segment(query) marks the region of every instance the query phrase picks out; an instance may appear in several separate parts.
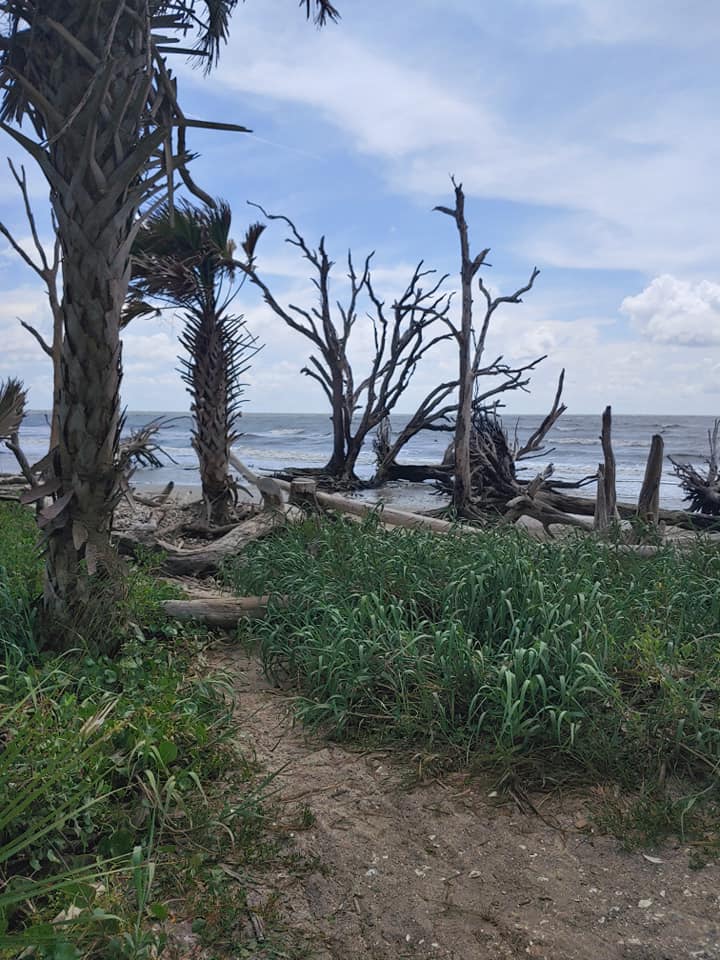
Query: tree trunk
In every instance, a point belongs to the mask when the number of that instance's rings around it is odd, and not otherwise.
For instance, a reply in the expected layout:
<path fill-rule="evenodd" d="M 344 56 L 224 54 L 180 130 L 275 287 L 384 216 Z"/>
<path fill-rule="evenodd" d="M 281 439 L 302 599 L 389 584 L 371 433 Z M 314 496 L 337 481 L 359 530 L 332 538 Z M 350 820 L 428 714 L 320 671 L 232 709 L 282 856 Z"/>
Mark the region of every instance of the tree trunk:
<path fill-rule="evenodd" d="M 221 322 L 215 310 L 207 308 L 194 331 L 195 342 L 188 364 L 187 381 L 193 398 L 191 410 L 195 420 L 193 444 L 198 455 L 203 496 L 208 506 L 211 523 L 226 524 L 234 499 L 232 481 L 230 475 L 230 444 L 232 440 L 232 424 L 228 424 L 228 382 Z"/>
<path fill-rule="evenodd" d="M 608 524 L 614 524 L 619 517 L 616 505 L 617 500 L 616 487 L 616 463 L 612 445 L 611 431 L 612 423 L 612 408 L 607 405 L 602 416 L 601 440 L 604 458 L 604 468 L 602 482 L 604 486 L 604 495 L 608 520 Z"/>
<path fill-rule="evenodd" d="M 87 604 L 91 589 L 87 574 L 93 575 L 100 565 L 107 571 L 112 554 L 109 538 L 118 482 L 116 462 L 120 428 L 119 391 L 121 376 L 121 349 L 118 322 L 128 284 L 128 251 L 124 241 L 127 224 L 116 225 L 99 220 L 92 206 L 85 217 L 82 203 L 72 210 L 73 222 L 66 215 L 67 235 L 63 237 L 65 258 L 63 312 L 65 330 L 61 359 L 63 374 L 58 400 L 58 464 L 62 487 L 56 504 L 68 501 L 56 520 L 51 520 L 47 551 L 45 598 L 48 608 L 55 613 L 63 612 L 66 605 Z"/>
<path fill-rule="evenodd" d="M 364 431 L 361 436 L 357 434 L 353 437 L 348 445 L 347 450 L 343 474 L 343 479 L 349 481 L 353 481 L 357 480 L 355 469 L 358 458 L 363 448 L 366 435 Z"/>
<path fill-rule="evenodd" d="M 138 207 L 149 192 L 141 178 L 146 162 L 165 137 L 163 129 L 146 130 L 140 113 L 146 99 L 150 42 L 145 0 L 127 0 L 122 8 L 109 0 L 87 2 L 56 5 L 61 29 L 79 42 L 77 47 L 57 31 L 38 27 L 36 42 L 43 49 L 33 57 L 34 83 L 40 92 L 35 102 L 48 143 L 29 147 L 48 180 L 62 248 L 64 282 L 61 309 L 64 330 L 58 396 L 58 444 L 53 464 L 56 484 L 55 501 L 40 516 L 47 535 L 44 605 L 50 620 L 71 621 L 84 637 L 108 649 L 117 641 L 108 623 L 108 604 L 123 593 L 123 577 L 110 543 L 110 527 L 118 489 L 116 458 L 121 424 L 119 398 L 121 371 L 120 318 L 129 280 L 129 252 L 136 228 Z M 77 636 L 66 630 L 54 628 L 49 638 L 57 645 L 77 644 Z"/>
<path fill-rule="evenodd" d="M 62 376 L 63 315 L 61 305 L 56 302 L 56 298 L 51 290 L 51 302 L 53 317 L 52 361 L 53 373 L 53 402 L 49 450 L 53 449 L 58 445 L 60 438 L 60 421 L 59 417 Z"/>
<path fill-rule="evenodd" d="M 453 504 L 460 513 L 469 505 L 472 491 L 472 480 L 470 458 L 470 443 L 472 420 L 473 376 L 471 360 L 472 290 L 472 277 L 469 267 L 469 251 L 466 226 L 463 214 L 461 231 L 462 251 L 462 314 L 461 335 L 459 339 L 459 403 L 454 440 L 455 466 L 453 492 Z"/>
<path fill-rule="evenodd" d="M 322 471 L 329 476 L 338 479 L 344 479 L 346 470 L 346 439 L 343 384 L 341 375 L 333 371 L 332 400 L 332 412 L 331 416 L 333 439 L 332 456 Z"/>

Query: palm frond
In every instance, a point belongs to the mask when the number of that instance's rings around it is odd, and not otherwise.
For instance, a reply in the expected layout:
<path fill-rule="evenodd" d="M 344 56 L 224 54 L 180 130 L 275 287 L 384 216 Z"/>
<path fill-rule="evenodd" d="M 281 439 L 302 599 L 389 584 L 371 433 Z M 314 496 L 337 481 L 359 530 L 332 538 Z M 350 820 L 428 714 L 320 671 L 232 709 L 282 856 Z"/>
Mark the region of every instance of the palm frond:
<path fill-rule="evenodd" d="M 203 5 L 205 9 L 204 15 L 199 15 L 195 9 L 197 5 L 194 0 L 190 0 L 182 5 L 189 9 L 187 13 L 187 20 L 194 23 L 196 36 L 195 48 L 198 57 L 202 58 L 205 72 L 209 72 L 218 62 L 221 46 L 228 40 L 230 17 L 239 0 L 203 0 Z"/>
<path fill-rule="evenodd" d="M 186 201 L 172 208 L 166 204 L 148 217 L 138 233 L 132 252 L 132 275 L 127 303 L 124 311 L 127 322 L 135 316 L 148 315 L 148 301 L 155 299 L 178 307 L 193 308 L 216 304 L 222 282 L 234 273 L 232 255 L 234 247 L 229 237 L 232 219 L 229 205 L 219 199 L 213 207 L 194 205 Z"/>
<path fill-rule="evenodd" d="M 10 378 L 6 381 L 0 381 L 0 440 L 11 439 L 17 431 L 24 417 L 27 394 L 21 381 Z"/>
<path fill-rule="evenodd" d="M 308 19 L 312 16 L 316 24 L 323 26 L 329 21 L 337 22 L 340 18 L 340 13 L 329 0 L 299 0 L 299 6 L 305 8 L 306 16 Z"/>
<path fill-rule="evenodd" d="M 266 224 L 257 222 L 250 225 L 247 230 L 246 234 L 241 246 L 246 255 L 247 263 L 248 267 L 252 267 L 254 263 L 256 246 L 259 239 L 266 228 Z"/>

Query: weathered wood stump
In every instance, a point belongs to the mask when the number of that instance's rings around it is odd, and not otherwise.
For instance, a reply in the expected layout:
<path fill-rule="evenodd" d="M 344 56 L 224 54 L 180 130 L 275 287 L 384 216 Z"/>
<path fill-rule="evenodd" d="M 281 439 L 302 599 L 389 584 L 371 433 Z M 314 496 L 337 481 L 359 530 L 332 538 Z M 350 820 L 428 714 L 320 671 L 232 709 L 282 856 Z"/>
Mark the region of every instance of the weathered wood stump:
<path fill-rule="evenodd" d="M 650 451 L 647 462 L 642 486 L 638 502 L 638 518 L 657 527 L 659 519 L 660 486 L 664 451 L 664 441 L 662 435 L 656 434 L 652 438 Z"/>
<path fill-rule="evenodd" d="M 289 503 L 310 514 L 315 514 L 319 512 L 319 505 L 317 499 L 317 483 L 313 478 L 305 477 L 299 477 L 292 480 L 289 493 Z"/>

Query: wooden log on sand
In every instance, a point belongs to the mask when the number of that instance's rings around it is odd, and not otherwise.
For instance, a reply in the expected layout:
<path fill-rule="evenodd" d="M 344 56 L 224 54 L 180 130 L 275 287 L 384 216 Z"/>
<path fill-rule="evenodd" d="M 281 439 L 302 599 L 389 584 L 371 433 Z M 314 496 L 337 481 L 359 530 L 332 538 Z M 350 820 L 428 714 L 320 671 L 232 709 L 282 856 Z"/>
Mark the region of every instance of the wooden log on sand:
<path fill-rule="evenodd" d="M 329 494 L 321 491 L 316 491 L 315 497 L 319 505 L 340 512 L 363 517 L 377 512 L 383 523 L 393 526 L 412 529 L 424 529 L 443 534 L 455 532 L 465 534 L 469 533 L 476 534 L 480 532 L 478 528 L 466 525 L 459 525 L 443 520 L 379 505 L 375 505 L 333 494 Z M 290 493 L 291 484 L 281 480 L 274 481 L 282 488 L 284 492 Z"/>
<path fill-rule="evenodd" d="M 197 621 L 210 627 L 223 628 L 235 628 L 241 619 L 257 619 L 265 616 L 270 597 L 266 596 L 253 596 L 238 598 L 208 596 L 200 599 L 163 601 L 160 605 L 169 618 L 185 621 Z"/>

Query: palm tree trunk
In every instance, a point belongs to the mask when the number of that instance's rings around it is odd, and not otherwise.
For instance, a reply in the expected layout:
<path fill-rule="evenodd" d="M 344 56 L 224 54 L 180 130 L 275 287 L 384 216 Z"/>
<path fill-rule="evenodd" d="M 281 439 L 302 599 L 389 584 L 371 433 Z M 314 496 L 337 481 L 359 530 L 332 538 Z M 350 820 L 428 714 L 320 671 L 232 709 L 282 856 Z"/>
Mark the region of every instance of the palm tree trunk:
<path fill-rule="evenodd" d="M 117 496 L 117 452 L 120 426 L 119 393 L 121 374 L 121 348 L 119 334 L 119 318 L 127 288 L 128 260 L 122 236 L 116 231 L 105 229 L 99 234 L 76 220 L 72 247 L 66 249 L 63 309 L 65 330 L 61 360 L 63 372 L 58 411 L 59 436 L 57 465 L 62 482 L 61 498 L 69 501 L 50 530 L 47 547 L 45 594 L 46 606 L 52 614 L 63 614 L 89 602 L 93 591 L 90 579 L 98 569 L 110 575 L 109 580 L 117 582 L 117 570 L 111 569 L 113 555 L 110 545 L 110 529 Z"/>
<path fill-rule="evenodd" d="M 228 422 L 228 375 L 225 345 L 222 328 L 222 317 L 218 316 L 214 304 L 204 311 L 196 330 L 196 344 L 191 354 L 188 381 L 193 399 L 192 410 L 195 420 L 193 443 L 198 455 L 203 496 L 208 506 L 210 519 L 214 523 L 226 523 L 233 500 L 233 491 L 229 467 L 230 445 L 233 435 L 232 424 Z"/>
<path fill-rule="evenodd" d="M 121 9 L 109 0 L 89 0 L 57 7 L 64 28 L 84 45 L 82 54 L 56 30 L 42 33 L 47 53 L 37 60 L 39 75 L 37 81 L 48 104 L 44 121 L 49 141 L 46 150 L 33 152 L 48 180 L 62 248 L 64 282 L 61 309 L 63 332 L 57 405 L 58 444 L 54 455 L 55 501 L 44 517 L 46 540 L 45 611 L 49 624 L 73 622 L 88 637 L 87 625 L 107 626 L 110 606 L 123 592 L 121 569 L 110 543 L 110 529 L 118 491 L 116 460 L 120 426 L 119 392 L 121 376 L 120 318 L 129 280 L 130 249 L 137 227 L 137 210 L 148 191 L 141 178 L 142 170 L 164 135 L 163 130 L 143 130 L 140 115 L 127 105 L 137 103 L 147 81 L 150 36 L 144 19 L 144 0 L 129 0 Z M 66 630 L 52 629 L 45 638 L 60 646 L 77 642 Z M 114 644 L 113 630 L 97 630 L 99 646 Z M 103 620 L 96 622 L 97 602 L 106 610 Z"/>

